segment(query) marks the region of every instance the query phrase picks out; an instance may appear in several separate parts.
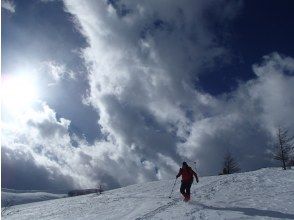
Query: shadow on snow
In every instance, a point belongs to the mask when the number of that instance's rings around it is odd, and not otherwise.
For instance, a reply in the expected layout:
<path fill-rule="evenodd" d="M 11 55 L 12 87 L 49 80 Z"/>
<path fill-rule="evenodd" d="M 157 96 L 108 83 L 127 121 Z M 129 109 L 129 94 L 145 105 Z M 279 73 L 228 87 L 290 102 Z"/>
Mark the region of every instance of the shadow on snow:
<path fill-rule="evenodd" d="M 221 211 L 232 211 L 241 212 L 246 215 L 251 216 L 260 216 L 276 218 L 283 218 L 294 219 L 294 214 L 290 214 L 284 213 L 277 211 L 267 210 L 263 210 L 252 208 L 234 207 L 221 207 L 205 206 L 207 205 L 197 203 L 197 205 L 199 205 L 206 209 L 216 210 Z"/>

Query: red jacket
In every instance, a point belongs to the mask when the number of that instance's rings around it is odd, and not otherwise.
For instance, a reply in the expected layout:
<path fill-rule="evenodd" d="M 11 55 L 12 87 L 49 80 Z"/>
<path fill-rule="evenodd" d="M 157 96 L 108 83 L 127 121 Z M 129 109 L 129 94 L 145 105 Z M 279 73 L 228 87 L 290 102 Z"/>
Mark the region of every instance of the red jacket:
<path fill-rule="evenodd" d="M 185 182 L 192 182 L 193 180 L 193 174 L 195 177 L 197 182 L 198 182 L 198 178 L 197 174 L 193 171 L 191 167 L 188 166 L 188 167 L 184 169 L 185 168 L 180 168 L 179 172 L 176 177 L 179 178 L 177 177 L 182 176 L 182 181 Z"/>

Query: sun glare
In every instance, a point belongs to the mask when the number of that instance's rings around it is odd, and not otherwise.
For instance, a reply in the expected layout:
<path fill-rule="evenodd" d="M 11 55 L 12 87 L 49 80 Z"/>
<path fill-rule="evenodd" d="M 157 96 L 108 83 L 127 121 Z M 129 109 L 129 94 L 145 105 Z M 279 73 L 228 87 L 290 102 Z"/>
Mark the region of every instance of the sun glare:
<path fill-rule="evenodd" d="M 38 95 L 37 88 L 35 84 L 33 79 L 28 77 L 29 76 L 16 75 L 18 76 L 7 76 L 2 78 L 1 95 L 1 97 L 2 105 L 9 110 L 13 110 L 11 111 L 18 110 L 23 110 L 27 107 L 31 105 L 32 103 L 38 99 Z"/>

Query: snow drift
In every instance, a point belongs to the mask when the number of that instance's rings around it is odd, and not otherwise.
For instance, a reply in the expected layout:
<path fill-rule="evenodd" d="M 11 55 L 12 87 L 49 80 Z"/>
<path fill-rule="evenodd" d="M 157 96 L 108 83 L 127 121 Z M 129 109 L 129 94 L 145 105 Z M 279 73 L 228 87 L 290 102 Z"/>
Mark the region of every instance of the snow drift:
<path fill-rule="evenodd" d="M 194 183 L 191 190 L 192 196 L 192 200 L 187 203 L 183 202 L 178 190 L 181 181 L 177 180 L 176 190 L 171 199 L 168 197 L 174 180 L 158 181 L 138 184 L 118 189 L 108 191 L 100 195 L 94 194 L 69 198 L 65 198 L 21 205 L 14 206 L 6 210 L 2 219 L 138 219 L 229 219 L 294 219 L 294 170 L 290 170 L 284 171 L 278 168 L 266 168 L 260 170 L 244 173 L 220 176 L 203 177 L 198 184 Z"/>

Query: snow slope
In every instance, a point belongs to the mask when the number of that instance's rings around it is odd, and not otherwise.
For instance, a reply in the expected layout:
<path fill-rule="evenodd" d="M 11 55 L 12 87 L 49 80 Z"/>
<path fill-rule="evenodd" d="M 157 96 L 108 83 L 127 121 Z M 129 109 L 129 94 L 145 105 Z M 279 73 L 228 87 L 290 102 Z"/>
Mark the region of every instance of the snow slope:
<path fill-rule="evenodd" d="M 28 203 L 41 201 L 55 199 L 62 198 L 68 196 L 65 194 L 56 194 L 43 192 L 35 191 L 26 191 L 7 189 L 3 188 L 2 190 L 1 188 L 1 206 L 3 207 L 8 202 L 12 204 L 10 205 L 15 205 Z"/>
<path fill-rule="evenodd" d="M 200 183 L 192 185 L 192 200 L 187 203 L 183 202 L 178 191 L 180 183 L 178 179 L 176 186 L 176 190 L 171 199 L 168 197 L 174 180 L 166 181 L 160 181 L 138 184 L 114 190 L 108 191 L 101 195 L 92 194 L 88 195 L 40 202 L 14 206 L 4 212 L 3 219 L 138 219 L 236 219 L 294 219 L 294 170 L 290 170 L 284 171 L 278 168 L 268 168 L 255 171 L 231 175 L 206 177 L 200 178 Z"/>

